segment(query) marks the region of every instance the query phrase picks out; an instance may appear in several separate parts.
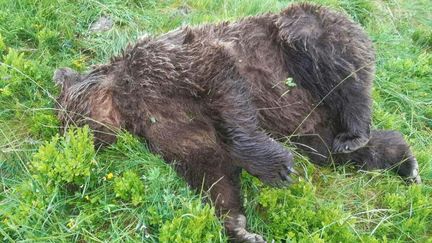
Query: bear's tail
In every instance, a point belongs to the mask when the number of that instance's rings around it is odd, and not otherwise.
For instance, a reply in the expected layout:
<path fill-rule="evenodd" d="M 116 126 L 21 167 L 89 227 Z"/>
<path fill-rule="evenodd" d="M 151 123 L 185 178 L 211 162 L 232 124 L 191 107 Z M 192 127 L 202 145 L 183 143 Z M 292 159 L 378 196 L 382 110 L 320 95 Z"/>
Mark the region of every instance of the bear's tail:
<path fill-rule="evenodd" d="M 314 96 L 324 100 L 325 103 L 332 104 L 332 107 L 337 106 L 334 100 L 335 97 L 331 94 L 336 86 L 342 81 L 346 83 L 359 81 L 368 83 L 372 83 L 374 67 L 374 52 L 371 42 L 360 26 L 352 21 L 345 15 L 317 5 L 302 3 L 304 4 L 295 4 L 282 11 L 275 23 L 278 30 L 278 37 L 286 56 L 286 67 L 290 75 L 298 85 L 309 90 Z"/>

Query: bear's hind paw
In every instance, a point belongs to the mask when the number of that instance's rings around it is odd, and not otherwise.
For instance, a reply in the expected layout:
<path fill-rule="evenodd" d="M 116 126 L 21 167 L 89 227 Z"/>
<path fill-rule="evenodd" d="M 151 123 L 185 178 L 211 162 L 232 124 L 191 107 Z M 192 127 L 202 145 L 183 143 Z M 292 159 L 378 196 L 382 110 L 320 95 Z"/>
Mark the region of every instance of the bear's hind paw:
<path fill-rule="evenodd" d="M 407 172 L 404 172 L 402 168 L 398 173 L 406 177 L 406 181 L 411 184 L 421 184 L 421 178 L 420 176 L 418 163 L 416 159 L 412 156 L 404 163 L 407 163 Z"/>
<path fill-rule="evenodd" d="M 368 136 L 360 135 L 351 135 L 347 133 L 339 133 L 335 138 L 333 143 L 332 152 L 335 153 L 350 153 L 364 146 L 369 142 L 369 138 Z"/>
<path fill-rule="evenodd" d="M 255 243 L 266 243 L 266 242 L 262 236 L 254 233 L 252 233 L 246 230 L 246 218 L 244 215 L 240 214 L 235 217 L 231 219 L 230 226 L 231 235 L 233 242 Z"/>

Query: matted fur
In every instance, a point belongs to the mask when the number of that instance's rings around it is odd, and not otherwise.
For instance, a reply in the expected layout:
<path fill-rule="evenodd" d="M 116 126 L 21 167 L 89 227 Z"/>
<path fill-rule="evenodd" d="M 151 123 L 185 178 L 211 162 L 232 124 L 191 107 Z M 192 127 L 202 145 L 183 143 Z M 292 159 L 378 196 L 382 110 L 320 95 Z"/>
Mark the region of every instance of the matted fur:
<path fill-rule="evenodd" d="M 191 187 L 200 189 L 204 180 L 204 189 L 209 190 L 219 214 L 226 215 L 225 224 L 228 234 L 236 241 L 263 242 L 263 237 L 246 232 L 239 187 L 239 174 L 242 169 L 272 185 L 283 185 L 292 182 L 293 155 L 274 139 L 288 139 L 317 164 L 342 163 L 350 160 L 367 169 L 393 168 L 401 175 L 419 180 L 417 163 L 400 133 L 389 131 L 370 131 L 371 109 L 371 89 L 374 73 L 374 51 L 371 42 L 361 28 L 342 14 L 314 5 L 300 4 L 291 6 L 278 14 L 267 14 L 243 19 L 236 22 L 181 28 L 155 38 L 144 38 L 127 48 L 122 55 L 84 75 L 79 74 L 70 69 L 59 69 L 53 78 L 63 86 L 58 102 L 63 109 L 58 115 L 63 124 L 89 124 L 95 131 L 96 143 L 111 143 L 116 139 L 113 130 L 125 129 L 147 141 L 153 151 L 162 155 L 167 162 L 176 161 L 175 168 L 188 182 Z M 285 84 L 290 79 L 294 80 L 295 86 Z"/>

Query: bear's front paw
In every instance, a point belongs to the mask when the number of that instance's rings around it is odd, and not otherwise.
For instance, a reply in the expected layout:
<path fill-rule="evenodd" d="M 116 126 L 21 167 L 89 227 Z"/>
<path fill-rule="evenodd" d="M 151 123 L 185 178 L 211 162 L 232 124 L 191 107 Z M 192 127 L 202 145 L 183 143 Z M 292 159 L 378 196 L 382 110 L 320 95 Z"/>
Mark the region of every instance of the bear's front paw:
<path fill-rule="evenodd" d="M 339 133 L 335 138 L 333 142 L 333 145 L 332 149 L 334 153 L 350 153 L 366 145 L 369 141 L 369 136 L 365 135 L 354 135 L 347 133 Z"/>
<path fill-rule="evenodd" d="M 289 176 L 293 174 L 297 176 L 297 172 L 293 169 L 293 157 L 290 153 L 288 157 L 277 161 L 273 161 L 268 164 L 257 173 L 254 174 L 263 182 L 272 186 L 280 187 L 287 186 L 293 183 L 293 179 Z"/>

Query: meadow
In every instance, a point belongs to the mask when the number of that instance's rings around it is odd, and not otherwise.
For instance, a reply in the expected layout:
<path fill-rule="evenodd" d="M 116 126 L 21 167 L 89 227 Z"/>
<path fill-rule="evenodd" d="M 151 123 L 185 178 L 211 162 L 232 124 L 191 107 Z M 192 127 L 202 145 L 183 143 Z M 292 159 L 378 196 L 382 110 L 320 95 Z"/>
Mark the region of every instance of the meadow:
<path fill-rule="evenodd" d="M 151 153 L 143 142 L 127 133 L 120 133 L 117 142 L 104 150 L 96 151 L 92 145 L 92 134 L 87 127 L 71 129 L 65 134 L 60 134 L 54 108 L 55 98 L 59 91 L 52 81 L 52 74 L 57 67 L 67 66 L 83 72 L 95 64 L 107 61 L 139 36 L 160 34 L 180 26 L 236 20 L 242 17 L 267 12 L 277 12 L 295 1 L 279 0 L 75 0 L 0 0 L 0 242 L 227 242 L 220 219 L 215 218 L 213 205 L 203 203 L 207 197 L 206 192 L 194 193 L 159 156 Z M 373 127 L 401 131 L 410 144 L 419 162 L 423 184 L 409 185 L 391 171 L 362 171 L 349 164 L 342 166 L 320 167 L 311 164 L 306 157 L 296 154 L 297 168 L 303 176 L 295 184 L 287 188 L 272 188 L 262 184 L 256 178 L 244 173 L 242 187 L 249 229 L 277 242 L 432 242 L 432 2 L 428 0 L 318 0 L 313 2 L 325 5 L 344 12 L 365 28 L 375 45 L 377 53 L 377 70 L 373 95 Z M 112 25 L 104 31 L 95 31 L 91 26 L 102 17 L 112 20 Z"/>

